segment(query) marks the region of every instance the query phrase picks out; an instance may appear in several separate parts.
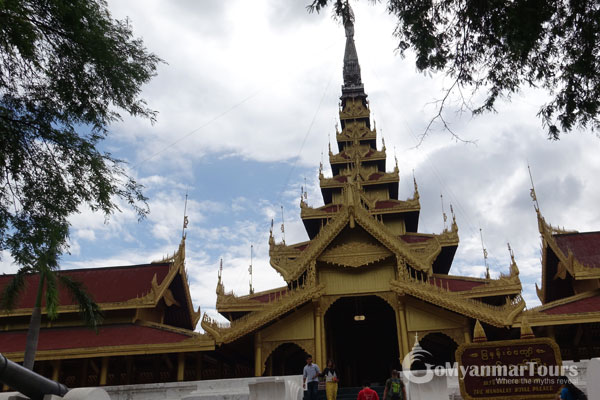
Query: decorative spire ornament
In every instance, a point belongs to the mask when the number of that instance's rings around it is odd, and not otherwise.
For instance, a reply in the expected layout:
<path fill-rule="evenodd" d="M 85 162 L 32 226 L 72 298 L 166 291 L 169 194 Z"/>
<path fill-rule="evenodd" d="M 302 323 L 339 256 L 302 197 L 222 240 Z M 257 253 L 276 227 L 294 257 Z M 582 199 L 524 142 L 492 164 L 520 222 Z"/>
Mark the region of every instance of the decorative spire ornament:
<path fill-rule="evenodd" d="M 479 320 L 476 320 L 475 327 L 474 326 L 473 341 L 474 343 L 485 342 L 487 341 L 487 337 L 483 328 Z"/>
<path fill-rule="evenodd" d="M 483 254 L 484 259 L 484 263 L 486 270 L 486 279 L 490 279 L 490 274 L 488 262 L 488 253 L 484 245 L 484 242 L 482 233 L 482 229 L 481 227 L 479 228 L 480 232 L 481 243 Z"/>
<path fill-rule="evenodd" d="M 537 197 L 535 190 L 534 183 L 532 176 L 531 170 L 529 164 L 528 165 L 528 170 L 531 184 L 530 195 L 534 204 L 534 207 L 535 211 L 539 213 L 539 205 Z"/>
<path fill-rule="evenodd" d="M 183 220 L 182 237 L 183 241 L 186 237 L 185 230 L 186 230 L 189 222 L 187 214 L 187 204 L 188 194 L 186 190 L 184 209 L 184 216 Z"/>
<path fill-rule="evenodd" d="M 254 294 L 253 281 L 253 244 L 251 244 L 251 259 L 250 264 L 248 269 L 249 273 L 249 294 Z"/>
<path fill-rule="evenodd" d="M 443 194 L 440 194 L 441 203 L 443 220 L 444 226 L 444 231 L 447 231 L 447 216 L 445 212 L 443 197 Z"/>

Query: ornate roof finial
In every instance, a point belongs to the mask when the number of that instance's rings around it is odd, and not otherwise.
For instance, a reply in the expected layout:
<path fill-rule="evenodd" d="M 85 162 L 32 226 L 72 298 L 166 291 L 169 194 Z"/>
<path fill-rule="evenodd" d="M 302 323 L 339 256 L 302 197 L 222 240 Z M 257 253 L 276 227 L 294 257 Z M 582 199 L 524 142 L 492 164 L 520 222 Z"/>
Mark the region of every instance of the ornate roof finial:
<path fill-rule="evenodd" d="M 305 176 L 304 179 L 304 187 L 303 191 L 304 190 L 303 194 L 304 196 L 304 200 L 307 201 L 307 190 L 306 192 L 307 185 L 307 181 Z"/>
<path fill-rule="evenodd" d="M 282 223 L 281 226 L 282 238 L 284 245 L 285 243 L 285 234 L 284 217 L 284 209 L 282 204 L 281 206 Z"/>
<path fill-rule="evenodd" d="M 490 274 L 488 262 L 488 253 L 484 245 L 484 242 L 482 233 L 482 229 L 480 226 L 479 231 L 480 229 L 480 235 L 482 248 L 484 259 L 484 263 L 486 270 L 486 279 L 490 279 Z"/>
<path fill-rule="evenodd" d="M 223 260 L 221 257 L 220 262 L 220 266 L 218 272 L 218 281 L 216 290 L 216 294 L 224 294 L 224 287 L 222 281 Z"/>
<path fill-rule="evenodd" d="M 418 187 L 414 171 L 414 168 L 412 171 L 413 175 L 414 191 L 414 196 L 412 196 L 416 199 L 419 199 L 420 197 L 418 189 Z"/>
<path fill-rule="evenodd" d="M 248 271 L 249 271 L 249 294 L 254 294 L 253 281 L 253 244 L 251 244 L 251 259 Z"/>
<path fill-rule="evenodd" d="M 536 194 L 533 180 L 530 167 L 528 163 L 528 168 L 531 184 L 530 195 L 534 203 L 534 207 L 536 212 L 539 213 L 539 205 Z"/>
<path fill-rule="evenodd" d="M 448 230 L 447 229 L 447 216 L 445 212 L 443 197 L 443 194 L 440 194 L 441 203 L 443 218 L 444 227 L 444 231 Z"/>
<path fill-rule="evenodd" d="M 342 15 L 342 20 L 344 25 L 346 38 L 346 43 L 344 57 L 343 75 L 344 85 L 343 89 L 362 89 L 361 75 L 357 52 L 354 41 L 354 14 L 348 2 L 346 1 L 343 8 Z"/>
<path fill-rule="evenodd" d="M 510 245 L 510 243 L 507 243 L 508 248 L 511 259 L 510 274 L 510 276 L 518 276 L 519 274 L 519 270 L 516 263 L 514 256 L 514 253 Z"/>
<path fill-rule="evenodd" d="M 186 236 L 185 231 L 188 225 L 189 219 L 188 221 L 187 210 L 187 204 L 188 194 L 186 189 L 185 201 L 184 206 L 184 215 L 183 222 L 182 235 L 182 239 L 185 239 Z"/>
<path fill-rule="evenodd" d="M 473 341 L 475 343 L 481 342 L 485 342 L 487 341 L 487 337 L 483 328 L 479 320 L 476 320 L 475 327 L 474 326 Z"/>

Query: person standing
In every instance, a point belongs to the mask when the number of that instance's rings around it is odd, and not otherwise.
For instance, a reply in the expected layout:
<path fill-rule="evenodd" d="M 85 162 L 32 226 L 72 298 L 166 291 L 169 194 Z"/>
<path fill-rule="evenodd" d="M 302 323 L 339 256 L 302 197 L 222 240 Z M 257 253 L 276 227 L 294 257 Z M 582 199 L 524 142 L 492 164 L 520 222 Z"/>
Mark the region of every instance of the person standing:
<path fill-rule="evenodd" d="M 318 378 L 321 372 L 317 364 L 313 363 L 311 355 L 307 355 L 306 360 L 306 364 L 303 370 L 303 382 L 305 385 L 307 391 L 307 395 L 306 400 L 317 400 L 318 390 Z"/>
<path fill-rule="evenodd" d="M 363 388 L 359 393 L 357 399 L 358 400 L 380 400 L 378 395 L 376 391 L 370 389 L 370 384 L 367 382 L 363 384 Z"/>
<path fill-rule="evenodd" d="M 333 360 L 329 359 L 326 367 L 323 371 L 321 375 L 325 377 L 326 383 L 326 396 L 327 400 L 335 400 L 337 397 L 338 384 L 339 380 L 339 376 L 334 364 Z"/>
<path fill-rule="evenodd" d="M 396 370 L 392 370 L 391 378 L 386 381 L 383 396 L 384 400 L 406 400 L 406 393 L 404 384 L 399 375 L 399 371 Z"/>

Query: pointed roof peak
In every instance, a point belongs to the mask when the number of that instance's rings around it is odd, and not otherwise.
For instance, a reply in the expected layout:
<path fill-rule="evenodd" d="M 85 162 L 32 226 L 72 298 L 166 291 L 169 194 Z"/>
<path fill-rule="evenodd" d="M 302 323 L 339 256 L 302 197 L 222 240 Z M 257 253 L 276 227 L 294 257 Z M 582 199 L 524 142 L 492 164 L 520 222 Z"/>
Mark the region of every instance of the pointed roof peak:
<path fill-rule="evenodd" d="M 342 17 L 345 30 L 346 41 L 344 57 L 343 76 L 344 84 L 342 88 L 343 95 L 359 92 L 360 94 L 364 94 L 363 85 L 361 79 L 361 75 L 357 52 L 354 40 L 354 14 L 349 4 L 347 3 Z"/>

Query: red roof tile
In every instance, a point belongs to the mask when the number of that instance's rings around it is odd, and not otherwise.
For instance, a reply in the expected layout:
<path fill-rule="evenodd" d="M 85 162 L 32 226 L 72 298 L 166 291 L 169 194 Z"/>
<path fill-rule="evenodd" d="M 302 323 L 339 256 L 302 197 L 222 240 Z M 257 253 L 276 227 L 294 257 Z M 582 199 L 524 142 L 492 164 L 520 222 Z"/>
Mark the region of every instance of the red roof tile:
<path fill-rule="evenodd" d="M 95 268 L 71 270 L 63 270 L 58 273 L 66 275 L 77 281 L 82 282 L 97 303 L 103 303 L 120 302 L 148 294 L 152 288 L 151 283 L 155 273 L 159 286 L 168 274 L 170 263 L 155 264 L 119 267 Z M 25 290 L 20 297 L 20 301 L 16 304 L 15 309 L 24 308 L 33 308 L 40 276 L 36 275 L 27 277 Z M 60 290 L 59 301 L 60 306 L 76 304 L 66 290 L 59 285 Z M 1 275 L 0 280 L 0 290 L 2 290 L 15 275 Z"/>
<path fill-rule="evenodd" d="M 273 299 L 273 300 L 277 297 L 285 295 L 288 290 L 286 289 L 288 288 L 285 288 L 279 291 L 262 294 L 260 294 L 254 297 L 251 297 L 252 300 L 255 300 L 260 302 L 265 303 L 269 302 L 269 299 Z"/>
<path fill-rule="evenodd" d="M 375 205 L 375 209 L 382 209 L 393 208 L 398 205 L 401 204 L 399 201 L 389 200 L 380 200 L 382 201 L 377 201 Z"/>
<path fill-rule="evenodd" d="M 593 268 L 600 268 L 600 232 L 589 232 L 585 233 L 561 234 L 553 235 L 562 252 L 567 256 L 570 249 L 572 251 L 576 259 L 584 265 Z"/>
<path fill-rule="evenodd" d="M 308 244 L 302 244 L 304 245 L 297 246 L 294 248 L 301 251 L 305 250 L 308 246 Z"/>
<path fill-rule="evenodd" d="M 164 330 L 157 328 L 134 325 L 111 325 L 101 327 L 97 333 L 89 328 L 77 327 L 44 329 L 40 330 L 38 346 L 38 351 L 114 346 L 137 345 L 168 343 L 176 343 L 188 339 L 191 335 Z M 15 352 L 23 352 L 25 347 L 27 331 L 0 332 L 0 352 L 4 353 Z"/>
<path fill-rule="evenodd" d="M 374 173 L 369 176 L 368 180 L 377 180 L 384 176 L 384 174 L 380 173 Z"/>
<path fill-rule="evenodd" d="M 333 178 L 335 180 L 339 182 L 347 182 L 347 177 L 345 176 L 337 176 Z"/>
<path fill-rule="evenodd" d="M 329 213 L 333 212 L 337 212 L 342 207 L 339 205 L 332 205 L 321 208 L 320 207 L 320 211 Z"/>
<path fill-rule="evenodd" d="M 436 276 L 435 281 L 435 285 L 439 287 L 447 288 L 451 291 L 467 291 L 479 286 L 485 285 L 485 282 L 480 281 L 476 281 L 456 279 L 441 278 Z M 434 284 L 433 280 L 429 280 L 429 282 L 432 286 Z"/>
<path fill-rule="evenodd" d="M 600 311 L 600 294 L 595 296 L 586 298 L 574 301 L 566 304 L 558 305 L 554 307 L 543 310 L 542 312 L 546 314 L 572 314 L 577 313 L 596 312 Z"/>
<path fill-rule="evenodd" d="M 400 236 L 402 240 L 408 243 L 419 243 L 428 241 L 432 239 L 432 237 L 426 236 L 405 234 Z"/>

